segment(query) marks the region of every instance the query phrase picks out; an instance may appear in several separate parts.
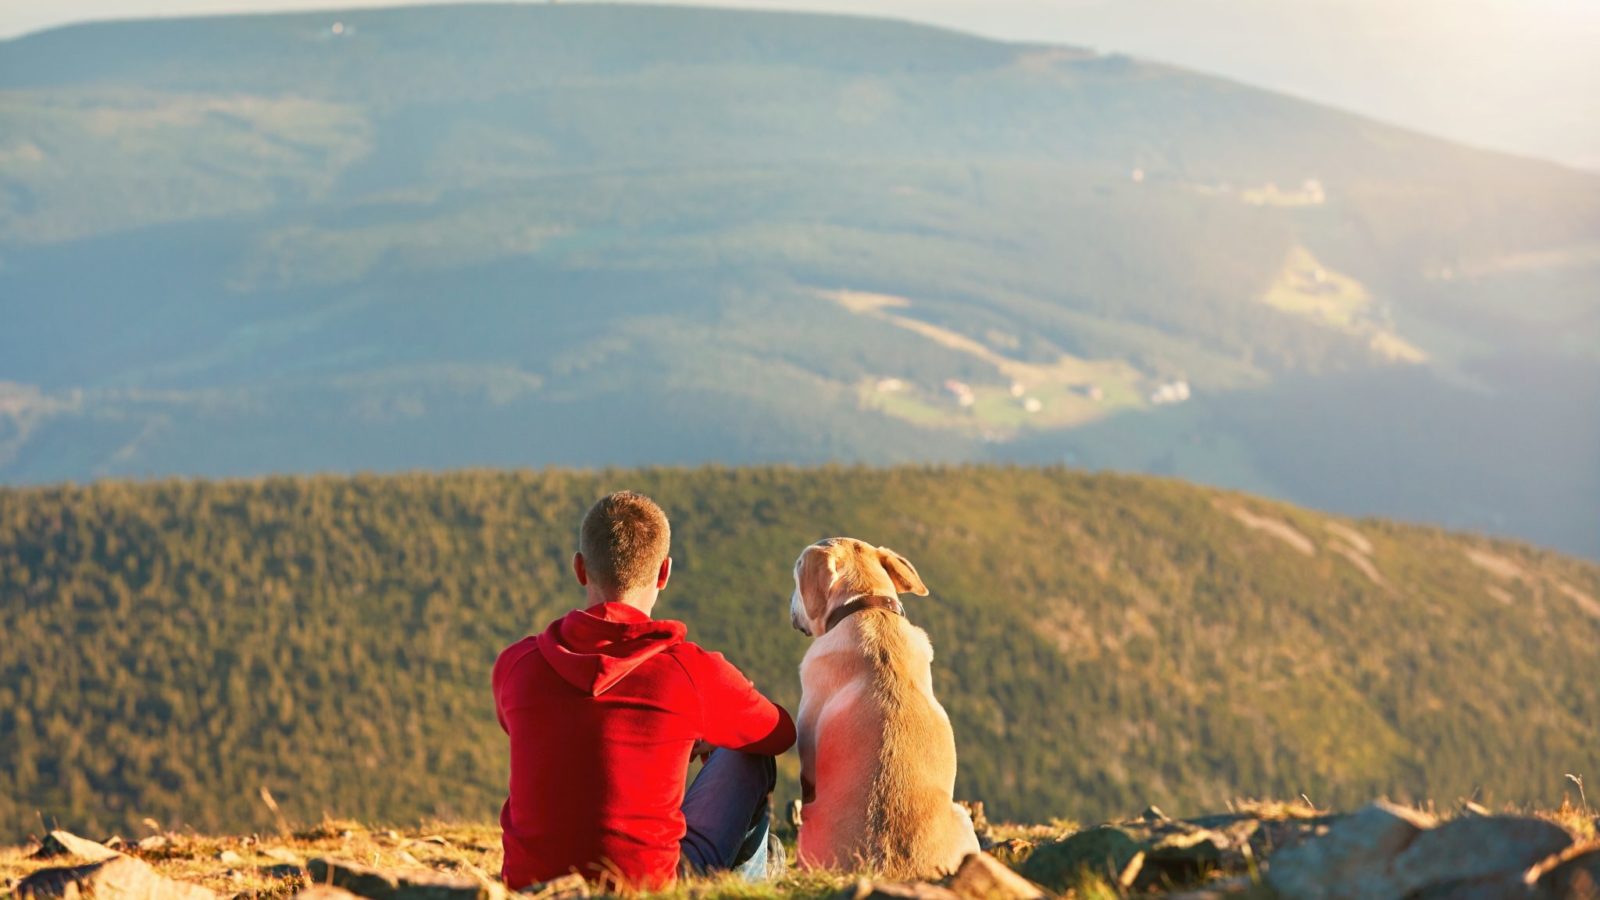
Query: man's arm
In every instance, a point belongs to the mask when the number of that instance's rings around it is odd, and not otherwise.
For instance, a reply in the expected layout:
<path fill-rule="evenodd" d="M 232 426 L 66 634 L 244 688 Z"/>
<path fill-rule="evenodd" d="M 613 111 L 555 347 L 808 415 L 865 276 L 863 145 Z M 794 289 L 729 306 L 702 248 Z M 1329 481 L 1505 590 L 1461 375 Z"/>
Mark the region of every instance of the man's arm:
<path fill-rule="evenodd" d="M 755 754 L 775 756 L 787 751 L 795 742 L 795 727 L 788 712 L 762 695 L 744 675 L 721 655 L 688 644 L 679 655 L 700 696 L 704 739 L 712 745 Z"/>
<path fill-rule="evenodd" d="M 532 653 L 538 652 L 535 638 L 529 637 L 509 646 L 498 655 L 491 671 L 491 687 L 498 721 L 503 730 L 510 734 L 506 716 L 511 703 L 510 693 L 513 689 L 512 681 L 516 667 Z"/>

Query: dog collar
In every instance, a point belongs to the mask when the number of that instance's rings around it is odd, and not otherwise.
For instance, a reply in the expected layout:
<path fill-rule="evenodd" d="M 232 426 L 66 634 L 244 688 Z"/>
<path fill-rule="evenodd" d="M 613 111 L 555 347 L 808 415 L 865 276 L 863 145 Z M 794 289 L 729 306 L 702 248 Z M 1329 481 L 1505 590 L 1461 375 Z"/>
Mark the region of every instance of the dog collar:
<path fill-rule="evenodd" d="M 904 617 L 904 609 L 897 597 L 882 595 L 867 595 L 857 597 L 835 608 L 828 618 L 825 624 L 824 634 L 828 633 L 841 622 L 855 614 L 870 609 L 887 610 Z"/>

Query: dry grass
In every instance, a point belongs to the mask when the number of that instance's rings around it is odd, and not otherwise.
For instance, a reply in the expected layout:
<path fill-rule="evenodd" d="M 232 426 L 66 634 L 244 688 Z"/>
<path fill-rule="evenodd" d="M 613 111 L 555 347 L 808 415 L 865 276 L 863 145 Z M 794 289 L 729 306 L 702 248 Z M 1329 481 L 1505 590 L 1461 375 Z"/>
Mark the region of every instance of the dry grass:
<path fill-rule="evenodd" d="M 492 880 L 498 873 L 501 853 L 498 827 L 491 824 L 430 823 L 406 830 L 370 829 L 360 823 L 330 819 L 306 829 L 287 834 L 220 837 L 185 834 L 163 834 L 163 845 L 141 848 L 132 842 L 118 849 L 145 861 L 166 876 L 203 885 L 225 895 L 245 894 L 263 898 L 290 897 L 308 884 L 298 864 L 323 855 L 392 869 L 430 869 Z M 36 846 L 0 848 L 0 886 L 7 886 L 39 869 L 71 862 L 63 858 L 39 860 L 29 858 Z M 219 858 L 226 853 L 237 854 L 238 860 Z"/>
<path fill-rule="evenodd" d="M 1533 814 L 1562 826 L 1575 835 L 1582 841 L 1600 841 L 1600 810 L 1592 809 L 1586 805 L 1574 805 L 1570 798 L 1564 798 L 1562 805 L 1558 809 L 1535 811 Z"/>
<path fill-rule="evenodd" d="M 349 820 L 327 819 L 312 826 L 275 835 L 220 837 L 166 832 L 140 848 L 134 839 L 118 849 L 151 864 L 161 875 L 202 885 L 229 897 L 288 898 L 308 885 L 301 864 L 317 857 L 330 857 L 393 870 L 430 870 L 475 878 L 487 883 L 496 882 L 501 858 L 499 828 L 493 823 L 428 822 L 405 829 L 374 828 Z M 647 900 L 810 900 L 836 896 L 869 872 L 804 872 L 791 868 L 780 880 L 754 885 L 731 875 L 685 880 L 671 889 L 646 896 Z M 989 836 L 999 843 L 990 852 L 1014 868 L 1038 845 L 1061 839 L 1082 829 L 1078 822 L 1058 818 L 1046 824 L 995 823 L 989 826 Z M 1563 826 L 1579 838 L 1579 848 L 1600 846 L 1595 810 L 1569 800 L 1555 810 L 1499 810 L 1495 811 L 1536 815 Z M 38 844 L 0 848 L 0 895 L 5 895 L 16 882 L 38 869 L 79 862 L 71 858 L 32 859 Z M 1228 803 L 1228 811 L 1267 820 L 1306 819 L 1329 814 L 1302 799 L 1291 802 L 1250 799 Z M 1087 872 L 1063 894 L 1067 900 L 1113 900 L 1127 895 L 1116 885 Z M 1425 811 L 1443 820 L 1465 812 L 1429 807 Z M 1258 895 L 1253 888 L 1237 896 L 1245 900 Z M 792 835 L 784 835 L 785 843 L 792 848 Z"/>
<path fill-rule="evenodd" d="M 432 822 L 405 829 L 371 828 L 355 821 L 330 819 L 290 834 L 219 837 L 188 834 L 163 834 L 164 844 L 140 849 L 132 840 L 118 849 L 151 864 L 161 875 L 205 886 L 225 896 L 245 895 L 269 900 L 290 897 L 309 885 L 300 865 L 316 857 L 331 857 L 394 870 L 425 869 L 472 877 L 488 882 L 497 880 L 501 861 L 500 832 L 496 824 Z M 730 875 L 689 880 L 651 897 L 703 900 L 710 898 L 769 900 L 831 896 L 856 879 L 856 874 L 790 871 L 784 878 L 770 884 L 750 884 Z M 82 862 L 72 858 L 32 859 L 38 845 L 0 848 L 0 896 L 5 896 L 16 882 L 41 868 Z M 237 854 L 238 859 L 221 859 L 224 853 Z"/>

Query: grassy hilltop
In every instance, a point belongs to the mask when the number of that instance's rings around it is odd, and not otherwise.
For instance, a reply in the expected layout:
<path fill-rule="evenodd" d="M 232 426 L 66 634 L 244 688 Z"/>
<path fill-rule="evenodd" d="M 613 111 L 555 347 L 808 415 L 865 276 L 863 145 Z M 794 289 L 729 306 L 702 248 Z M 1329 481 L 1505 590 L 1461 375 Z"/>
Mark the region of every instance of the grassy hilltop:
<path fill-rule="evenodd" d="M 781 703 L 795 704 L 804 639 L 787 624 L 792 559 L 813 539 L 843 533 L 895 547 L 917 564 L 933 595 L 908 601 L 909 613 L 934 639 L 936 686 L 953 720 L 962 764 L 957 796 L 984 800 L 996 820 L 1103 819 L 1156 803 L 1176 814 L 1220 807 L 1237 796 L 1309 796 L 1321 806 L 1351 806 L 1374 796 L 1555 805 L 1566 773 L 1600 773 L 1600 567 L 1523 545 L 1380 521 L 1340 519 L 1256 498 L 1159 479 L 1031 469 L 973 467 L 564 471 L 100 484 L 0 490 L 0 828 L 16 837 L 52 821 L 93 834 L 155 822 L 210 830 L 267 827 L 275 821 L 258 797 L 265 786 L 293 820 L 314 820 L 325 811 L 375 822 L 412 822 L 427 816 L 488 820 L 503 795 L 506 752 L 488 697 L 488 670 L 497 651 L 581 600 L 567 569 L 580 513 L 599 492 L 629 485 L 659 498 L 673 517 L 676 574 L 658 613 L 688 621 L 693 638 L 724 652 Z M 784 790 L 793 791 L 797 765 L 788 756 Z"/>
<path fill-rule="evenodd" d="M 1082 464 L 1173 475 L 1330 509 L 1390 515 L 1512 535 L 1600 559 L 1600 420 L 1600 175 L 1479 151 L 1222 79 L 1082 48 L 1005 43 L 907 23 L 849 17 L 599 4 L 503 4 L 99 23 L 0 41 L 0 482 L 496 466 L 972 461 Z"/>

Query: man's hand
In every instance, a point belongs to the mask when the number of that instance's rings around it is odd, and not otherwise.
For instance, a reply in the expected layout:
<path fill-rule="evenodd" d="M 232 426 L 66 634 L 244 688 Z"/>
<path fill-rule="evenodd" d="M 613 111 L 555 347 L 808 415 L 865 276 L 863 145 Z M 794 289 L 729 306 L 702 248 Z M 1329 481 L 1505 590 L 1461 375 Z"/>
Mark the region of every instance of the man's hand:
<path fill-rule="evenodd" d="M 715 748 L 714 746 L 703 739 L 699 739 L 695 743 L 691 751 L 691 759 L 704 762 Z"/>

